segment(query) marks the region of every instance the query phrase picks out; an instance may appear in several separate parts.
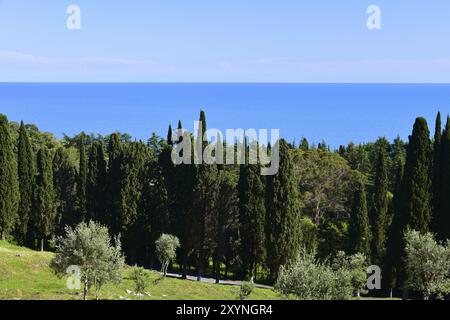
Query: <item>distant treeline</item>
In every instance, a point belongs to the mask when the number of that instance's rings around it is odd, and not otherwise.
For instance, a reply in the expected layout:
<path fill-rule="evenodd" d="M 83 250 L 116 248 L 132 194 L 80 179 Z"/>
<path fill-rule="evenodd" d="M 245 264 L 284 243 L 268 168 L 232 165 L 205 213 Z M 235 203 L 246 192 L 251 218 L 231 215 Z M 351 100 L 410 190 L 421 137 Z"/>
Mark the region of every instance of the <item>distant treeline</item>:
<path fill-rule="evenodd" d="M 146 142 L 133 141 L 129 135 L 117 133 L 104 137 L 83 134 L 58 140 L 52 134 L 40 132 L 35 125 L 16 124 L 0 114 L 0 234 L 2 238 L 37 249 L 52 249 L 52 237 L 64 234 L 64 226 L 73 226 L 84 220 L 95 220 L 107 226 L 113 235 L 120 234 L 124 250 L 129 264 L 157 267 L 154 244 L 163 232 L 176 235 L 182 244 L 176 262 L 183 274 L 193 271 L 199 275 L 232 276 L 249 279 L 255 277 L 269 281 L 276 279 L 280 267 L 292 261 L 302 249 L 315 252 L 324 259 L 341 251 L 366 254 L 372 264 L 382 266 L 385 288 L 399 288 L 403 280 L 403 232 L 409 228 L 424 232 L 432 230 L 441 240 L 450 238 L 450 119 L 442 131 L 440 113 L 437 119 L 435 137 L 431 140 L 426 120 L 418 117 L 408 143 L 398 138 L 391 143 L 383 137 L 372 143 L 343 145 L 337 150 L 331 150 L 324 141 L 315 147 L 303 138 L 299 144 L 279 140 L 280 165 L 278 175 L 261 177 L 259 164 L 231 165 L 174 165 L 171 158 L 172 150 L 181 140 L 173 141 L 171 126 L 166 140 L 154 135 Z M 200 120 L 206 133 L 206 114 L 201 111 Z M 177 129 L 184 128 L 179 121 Z"/>

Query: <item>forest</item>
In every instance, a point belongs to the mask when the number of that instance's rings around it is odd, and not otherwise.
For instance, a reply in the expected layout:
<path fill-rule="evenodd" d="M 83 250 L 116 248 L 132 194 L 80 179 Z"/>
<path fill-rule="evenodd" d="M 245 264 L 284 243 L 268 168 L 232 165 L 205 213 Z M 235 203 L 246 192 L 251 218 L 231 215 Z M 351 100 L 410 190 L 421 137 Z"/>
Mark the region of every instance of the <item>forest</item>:
<path fill-rule="evenodd" d="M 36 125 L 10 122 L 5 115 L 0 115 L 0 239 L 38 250 L 55 250 L 53 238 L 64 234 L 65 227 L 92 220 L 107 226 L 111 235 L 120 235 L 127 264 L 157 269 L 160 265 L 155 255 L 155 241 L 163 234 L 175 234 L 181 241 L 176 260 L 169 268 L 184 275 L 213 276 L 217 278 L 254 279 L 260 283 L 274 284 L 282 267 L 293 261 L 301 250 L 315 253 L 319 259 L 326 259 L 343 251 L 349 254 L 364 254 L 370 264 L 380 266 L 383 271 L 383 290 L 400 289 L 405 278 L 404 252 L 405 246 L 403 234 L 407 229 L 423 233 L 432 232 L 442 241 L 450 238 L 450 117 L 443 128 L 439 112 L 433 138 L 425 118 L 417 118 L 407 142 L 398 137 L 392 142 L 381 136 L 377 141 L 358 144 L 350 143 L 333 150 L 325 141 L 316 145 L 303 138 L 299 143 L 279 140 L 279 173 L 272 176 L 261 176 L 259 164 L 213 165 L 173 164 L 171 154 L 181 138 L 173 141 L 173 129 L 170 125 L 166 138 L 154 134 L 146 141 L 136 141 L 129 134 L 116 132 L 106 136 L 82 133 L 57 139 L 53 134 L 40 131 Z M 202 110 L 199 118 L 206 132 L 206 115 Z M 184 128 L 180 120 L 176 129 Z"/>

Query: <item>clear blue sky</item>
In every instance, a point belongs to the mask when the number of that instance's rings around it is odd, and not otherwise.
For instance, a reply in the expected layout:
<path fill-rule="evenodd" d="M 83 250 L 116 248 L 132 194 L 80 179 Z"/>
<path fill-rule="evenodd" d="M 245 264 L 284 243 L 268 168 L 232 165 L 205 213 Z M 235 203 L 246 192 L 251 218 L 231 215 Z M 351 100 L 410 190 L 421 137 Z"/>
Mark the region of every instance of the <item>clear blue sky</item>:
<path fill-rule="evenodd" d="M 93 81 L 206 82 L 433 82 L 450 83 L 450 0 L 419 1 L 403 0 L 348 0 L 344 1 L 328 0 L 307 1 L 291 0 L 229 0 L 225 1 L 199 0 L 134 0 L 130 1 L 112 0 L 0 0 L 0 81 Z M 366 27 L 366 8 L 373 3 L 381 7 L 382 31 L 369 31 Z M 81 7 L 82 30 L 69 32 L 66 27 L 66 9 L 72 3 Z"/>

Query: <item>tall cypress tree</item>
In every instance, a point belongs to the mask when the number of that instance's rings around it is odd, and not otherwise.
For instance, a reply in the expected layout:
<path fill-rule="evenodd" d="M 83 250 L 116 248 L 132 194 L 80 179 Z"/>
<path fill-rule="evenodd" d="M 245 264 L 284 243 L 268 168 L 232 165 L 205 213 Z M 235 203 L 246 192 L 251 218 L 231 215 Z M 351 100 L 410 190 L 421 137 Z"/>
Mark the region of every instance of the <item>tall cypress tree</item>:
<path fill-rule="evenodd" d="M 401 201 L 400 213 L 406 218 L 406 224 L 413 229 L 422 232 L 428 232 L 429 226 L 431 219 L 431 194 L 430 196 L 431 180 L 430 176 L 431 170 L 431 148 L 430 135 L 426 120 L 423 118 L 417 118 L 414 127 L 412 135 L 409 140 L 404 176 L 400 201 Z"/>
<path fill-rule="evenodd" d="M 148 148 L 141 142 L 133 142 L 126 144 L 123 156 L 123 161 L 120 170 L 121 181 L 119 197 L 119 230 L 123 237 L 123 242 L 128 262 L 131 264 L 137 263 L 138 255 L 137 249 L 139 245 L 139 240 L 135 235 L 138 230 L 138 226 L 136 223 L 141 212 L 141 208 L 143 188 L 143 184 L 145 180 L 145 167 L 148 157 Z"/>
<path fill-rule="evenodd" d="M 106 223 L 105 214 L 106 166 L 107 168 L 105 157 L 104 146 L 102 142 L 94 142 L 91 147 L 89 156 L 87 184 L 87 209 L 89 218 L 98 221 L 102 223 Z"/>
<path fill-rule="evenodd" d="M 401 247 L 403 243 L 403 234 L 401 230 L 405 223 L 403 217 L 399 214 L 401 205 L 400 199 L 402 184 L 404 173 L 404 163 L 401 157 L 398 160 L 396 178 L 394 189 L 393 210 L 394 208 L 392 222 L 389 228 L 386 249 L 386 254 L 384 264 L 385 273 L 386 275 L 383 279 L 385 288 L 395 288 L 399 279 L 397 279 L 399 272 L 397 269 L 401 267 Z"/>
<path fill-rule="evenodd" d="M 450 239 L 450 197 L 447 195 L 450 195 L 450 118 L 447 118 L 446 126 L 442 138 L 441 145 L 441 159 L 440 182 L 441 182 L 439 194 L 441 195 L 439 205 L 439 210 L 434 212 L 438 213 L 434 216 L 434 225 L 439 239 L 442 240 Z"/>
<path fill-rule="evenodd" d="M 289 147 L 286 141 L 282 139 L 277 142 L 279 146 L 279 169 L 278 174 L 268 177 L 267 186 L 266 211 L 267 209 L 267 230 L 266 234 L 267 248 L 267 262 L 271 272 L 271 276 L 274 280 L 277 277 L 280 267 L 295 258 L 298 251 L 300 242 L 299 225 L 301 209 L 294 166 L 289 151 Z"/>
<path fill-rule="evenodd" d="M 44 146 L 42 146 L 38 153 L 37 162 L 37 168 L 38 174 L 36 180 L 35 207 L 34 211 L 36 216 L 35 221 L 36 225 L 35 226 L 40 242 L 40 248 L 42 252 L 44 249 L 44 241 L 54 232 L 57 203 L 54 190 L 53 183 L 52 160 L 50 151 Z"/>
<path fill-rule="evenodd" d="M 217 228 L 214 224 L 216 221 L 216 204 L 218 191 L 217 180 L 218 172 L 216 164 L 207 164 L 203 162 L 197 166 L 197 174 L 194 188 L 193 211 L 193 219 L 198 223 L 194 226 L 193 235 L 196 240 L 194 249 L 197 265 L 198 280 L 200 280 L 208 259 L 214 250 L 216 244 L 214 240 L 216 238 L 214 232 Z M 195 145 L 197 149 L 197 156 L 201 157 L 209 141 L 203 141 L 202 137 L 206 131 L 206 119 L 205 112 L 201 111 L 199 120 L 201 124 Z"/>
<path fill-rule="evenodd" d="M 440 209 L 441 205 L 441 191 L 442 187 L 441 182 L 442 166 L 441 168 L 443 148 L 442 137 L 442 131 L 441 114 L 439 111 L 436 120 L 434 140 L 433 149 L 433 175 L 432 184 L 433 214 L 432 228 L 434 232 L 440 232 L 439 227 L 440 220 L 439 218 L 441 213 Z"/>
<path fill-rule="evenodd" d="M 34 154 L 27 131 L 23 122 L 23 120 L 20 125 L 19 133 L 18 152 L 18 172 L 20 196 L 19 208 L 18 212 L 19 214 L 18 237 L 20 242 L 23 243 L 26 241 L 26 237 L 28 230 L 28 225 L 32 214 L 33 196 L 36 170 Z"/>
<path fill-rule="evenodd" d="M 387 157 L 385 149 L 380 146 L 377 152 L 377 161 L 375 171 L 374 183 L 373 202 L 371 210 L 370 220 L 372 232 L 372 240 L 371 244 L 372 262 L 376 264 L 381 265 L 384 257 L 385 251 L 386 238 L 388 218 L 388 193 L 389 185 L 388 174 Z"/>
<path fill-rule="evenodd" d="M 86 152 L 85 139 L 85 135 L 86 134 L 82 133 L 79 138 L 78 144 L 79 158 L 79 166 L 77 184 L 77 205 L 79 217 L 79 220 L 83 220 L 88 218 L 87 209 L 87 180 L 88 168 Z"/>
<path fill-rule="evenodd" d="M 13 228 L 17 220 L 19 200 L 19 185 L 17 173 L 17 165 L 12 138 L 7 117 L 0 113 L 0 240 L 5 240 L 7 235 Z"/>
<path fill-rule="evenodd" d="M 108 157 L 107 188 L 106 202 L 107 200 L 106 216 L 105 220 L 108 221 L 112 234 L 118 234 L 120 230 L 119 218 L 120 214 L 120 196 L 122 176 L 121 171 L 122 162 L 123 162 L 124 147 L 119 133 L 110 134 L 108 145 Z"/>
<path fill-rule="evenodd" d="M 175 234 L 179 237 L 181 244 L 179 260 L 182 270 L 182 275 L 185 280 L 186 278 L 190 255 L 194 252 L 198 239 L 194 226 L 199 223 L 194 218 L 193 205 L 194 193 L 194 189 L 197 171 L 195 166 L 191 164 L 186 164 L 182 163 L 174 167 L 174 177 L 175 181 L 174 196 L 174 228 Z M 183 143 L 183 137 L 179 134 L 176 143 L 179 144 Z M 178 131 L 179 133 L 184 129 L 180 120 L 178 126 Z M 192 150 L 184 150 L 180 152 L 180 156 L 183 157 L 183 152 L 192 152 Z"/>
<path fill-rule="evenodd" d="M 415 122 L 412 134 L 409 138 L 406 160 L 402 182 L 398 191 L 396 202 L 396 211 L 393 220 L 389 240 L 387 261 L 390 261 L 388 268 L 388 280 L 392 286 L 401 284 L 404 279 L 404 267 L 402 258 L 404 255 L 404 232 L 408 228 L 422 232 L 428 232 L 431 218 L 431 181 L 430 176 L 432 172 L 431 167 L 431 156 L 432 152 L 428 126 L 425 118 L 417 118 Z"/>
<path fill-rule="evenodd" d="M 359 181 L 357 184 L 353 201 L 352 205 L 350 225 L 349 234 L 350 252 L 354 254 L 359 253 L 363 254 L 367 257 L 370 258 L 371 233 L 370 229 L 367 205 L 367 199 L 365 187 L 363 182 Z"/>
<path fill-rule="evenodd" d="M 59 147 L 56 151 L 53 160 L 53 176 L 54 188 L 58 204 L 56 220 L 57 220 L 57 227 L 55 231 L 56 235 L 62 235 L 66 226 L 73 227 L 78 221 L 76 210 L 76 202 L 77 198 L 76 189 L 76 181 L 77 175 L 75 166 L 71 162 L 68 152 L 64 147 Z"/>
<path fill-rule="evenodd" d="M 256 266 L 264 263 L 266 254 L 265 245 L 265 215 L 266 215 L 264 194 L 265 190 L 260 175 L 260 165 L 248 164 L 248 151 L 245 145 L 246 155 L 246 163 L 240 166 L 240 173 L 238 185 L 239 205 L 239 215 L 241 242 L 241 258 L 243 266 L 242 274 L 247 280 L 256 275 Z"/>

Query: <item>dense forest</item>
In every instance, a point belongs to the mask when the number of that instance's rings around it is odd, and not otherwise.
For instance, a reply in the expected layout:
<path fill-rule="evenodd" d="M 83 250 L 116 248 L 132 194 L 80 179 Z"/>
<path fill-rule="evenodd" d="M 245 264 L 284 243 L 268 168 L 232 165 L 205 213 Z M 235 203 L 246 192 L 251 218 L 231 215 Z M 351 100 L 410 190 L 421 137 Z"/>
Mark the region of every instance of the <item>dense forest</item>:
<path fill-rule="evenodd" d="M 126 134 L 116 133 L 106 136 L 81 133 L 75 136 L 58 139 L 52 134 L 39 131 L 36 125 L 10 122 L 0 114 L 0 234 L 2 239 L 39 250 L 53 250 L 52 238 L 64 233 L 65 226 L 74 226 L 82 221 L 95 220 L 108 227 L 112 235 L 120 234 L 127 263 L 156 268 L 155 241 L 164 233 L 176 235 L 181 243 L 176 265 L 183 274 L 212 275 L 219 277 L 253 278 L 270 283 L 276 279 L 281 266 L 294 259 L 301 249 L 313 251 L 324 260 L 342 250 L 350 254 L 362 253 L 383 270 L 383 288 L 400 288 L 404 277 L 403 255 L 404 247 L 403 232 L 409 228 L 423 233 L 431 231 L 441 240 L 450 239 L 450 119 L 442 131 L 441 117 L 438 113 L 435 135 L 431 138 L 426 119 L 417 118 L 407 143 L 398 138 L 391 142 L 384 138 L 358 145 L 351 143 L 333 150 L 324 142 L 311 146 L 304 137 L 299 144 L 279 140 L 279 173 L 273 176 L 261 176 L 259 164 L 223 165 L 174 165 L 171 158 L 172 151 L 181 140 L 174 141 L 171 126 L 165 139 L 153 134 L 147 142 L 136 141 Z M 206 132 L 206 115 L 201 111 L 200 118 Z M 183 128 L 180 120 L 177 129 Z"/>

